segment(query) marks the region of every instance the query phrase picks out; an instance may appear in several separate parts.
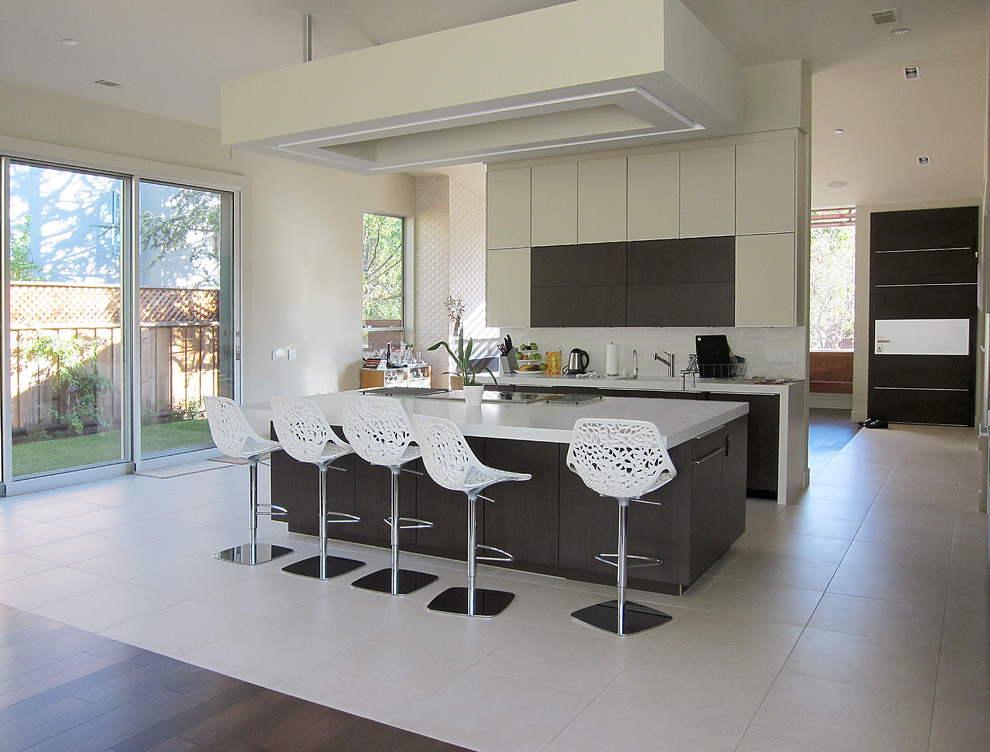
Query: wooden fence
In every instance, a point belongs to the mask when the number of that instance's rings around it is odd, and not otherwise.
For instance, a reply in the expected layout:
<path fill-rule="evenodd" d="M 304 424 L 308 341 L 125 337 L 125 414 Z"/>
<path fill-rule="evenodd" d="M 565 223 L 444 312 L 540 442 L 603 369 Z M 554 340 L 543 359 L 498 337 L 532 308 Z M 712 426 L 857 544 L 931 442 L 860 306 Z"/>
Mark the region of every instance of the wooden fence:
<path fill-rule="evenodd" d="M 124 373 L 119 288 L 111 286 L 57 285 L 45 283 L 11 284 L 11 360 L 10 364 L 11 420 L 15 435 L 34 430 L 55 428 L 72 404 L 75 396 L 64 385 L 58 386 L 46 361 L 28 356 L 29 350 L 40 336 L 75 341 L 91 346 L 86 367 L 94 366 L 96 375 L 106 378 L 113 389 L 101 389 L 97 404 L 100 419 L 105 425 L 119 427 Z M 140 346 L 142 420 L 164 420 L 201 404 L 202 396 L 218 394 L 219 346 L 218 291 L 163 288 L 142 288 L 140 301 L 141 311 Z"/>

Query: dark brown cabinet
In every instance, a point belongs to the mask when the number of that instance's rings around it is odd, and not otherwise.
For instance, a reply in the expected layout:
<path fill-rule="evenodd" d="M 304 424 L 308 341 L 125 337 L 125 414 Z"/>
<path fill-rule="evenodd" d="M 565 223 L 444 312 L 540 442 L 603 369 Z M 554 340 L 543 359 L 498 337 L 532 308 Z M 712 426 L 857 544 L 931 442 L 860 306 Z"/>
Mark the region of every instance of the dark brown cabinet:
<path fill-rule="evenodd" d="M 748 495 L 755 498 L 776 499 L 778 494 L 779 432 L 780 401 L 776 395 L 757 395 L 741 393 L 706 392 L 707 399 L 715 401 L 744 402 L 749 405 L 747 437 L 746 487 Z"/>
<path fill-rule="evenodd" d="M 535 327 L 614 326 L 733 326 L 735 317 L 735 237 L 727 236 L 697 238 L 534 247 L 531 251 L 530 325 Z"/>
<path fill-rule="evenodd" d="M 614 583 L 616 570 L 595 560 L 595 554 L 616 551 L 617 503 L 590 490 L 565 464 L 567 444 L 468 437 L 469 442 L 479 459 L 492 466 L 532 474 L 531 481 L 499 483 L 483 492 L 495 502 L 478 501 L 478 541 L 507 551 L 516 557 L 509 567 L 595 582 Z M 743 530 L 736 521 L 745 519 L 744 468 L 725 448 L 732 446 L 733 431 L 745 433 L 745 417 L 717 431 L 669 450 L 678 477 L 645 498 L 660 505 L 632 504 L 629 511 L 628 538 L 630 554 L 661 558 L 661 565 L 630 569 L 629 586 L 664 592 L 678 592 L 696 580 L 713 561 L 723 554 Z M 400 479 L 401 514 L 433 521 L 435 527 L 406 532 L 402 549 L 461 560 L 466 556 L 466 495 L 438 487 L 427 474 L 402 473 Z M 329 526 L 329 537 L 387 547 L 389 530 L 382 520 L 389 509 L 389 473 L 352 455 L 339 462 L 348 472 L 329 471 L 329 509 L 361 513 L 361 524 Z M 281 451 L 272 455 L 272 501 L 289 509 L 289 531 L 317 535 L 318 476 L 315 466 L 296 462 Z M 421 472 L 421 462 L 415 462 L 408 469 Z"/>

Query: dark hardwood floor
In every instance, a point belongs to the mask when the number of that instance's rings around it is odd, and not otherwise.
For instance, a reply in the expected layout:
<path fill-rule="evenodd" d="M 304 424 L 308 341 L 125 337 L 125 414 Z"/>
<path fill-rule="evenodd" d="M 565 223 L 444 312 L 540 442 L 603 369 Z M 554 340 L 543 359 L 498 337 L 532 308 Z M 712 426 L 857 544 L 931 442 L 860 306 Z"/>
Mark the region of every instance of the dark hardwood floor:
<path fill-rule="evenodd" d="M 813 474 L 835 456 L 853 437 L 860 429 L 860 425 L 851 421 L 851 411 L 828 408 L 809 408 L 809 465 Z"/>
<path fill-rule="evenodd" d="M 264 751 L 405 752 L 454 752 L 462 748 L 276 692 L 0 604 L 0 749 L 5 752 L 36 751 L 107 752 Z"/>

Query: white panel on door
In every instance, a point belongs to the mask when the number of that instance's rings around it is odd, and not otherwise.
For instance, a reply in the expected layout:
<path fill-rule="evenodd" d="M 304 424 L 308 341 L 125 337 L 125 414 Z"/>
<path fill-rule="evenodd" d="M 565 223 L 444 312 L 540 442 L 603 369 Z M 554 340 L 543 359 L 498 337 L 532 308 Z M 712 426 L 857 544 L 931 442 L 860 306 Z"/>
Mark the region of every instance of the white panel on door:
<path fill-rule="evenodd" d="M 875 325 L 875 354 L 948 355 L 969 355 L 969 319 L 910 319 L 908 320 L 876 320 Z"/>

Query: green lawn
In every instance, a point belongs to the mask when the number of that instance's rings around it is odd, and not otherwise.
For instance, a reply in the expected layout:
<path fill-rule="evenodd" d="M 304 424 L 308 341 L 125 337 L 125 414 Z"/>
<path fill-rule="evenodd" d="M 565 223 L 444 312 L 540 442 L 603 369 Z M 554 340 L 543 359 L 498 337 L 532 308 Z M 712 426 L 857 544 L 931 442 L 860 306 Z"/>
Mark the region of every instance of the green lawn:
<path fill-rule="evenodd" d="M 87 435 L 16 444 L 12 447 L 13 475 L 18 477 L 119 460 L 121 455 L 121 431 L 116 430 Z M 179 448 L 207 445 L 212 443 L 206 418 L 178 422 L 142 426 L 142 452 L 147 455 Z"/>

